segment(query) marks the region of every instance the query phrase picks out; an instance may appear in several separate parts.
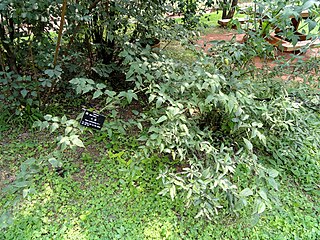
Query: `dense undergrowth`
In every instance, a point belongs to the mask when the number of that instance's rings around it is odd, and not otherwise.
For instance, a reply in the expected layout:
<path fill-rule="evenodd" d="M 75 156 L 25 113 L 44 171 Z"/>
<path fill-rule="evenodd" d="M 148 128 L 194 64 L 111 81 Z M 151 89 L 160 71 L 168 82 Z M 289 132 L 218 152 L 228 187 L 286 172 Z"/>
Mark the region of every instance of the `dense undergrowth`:
<path fill-rule="evenodd" d="M 82 151 L 69 152 L 63 159 L 63 172 L 53 171 L 46 166 L 41 173 L 37 174 L 32 186 L 37 192 L 22 199 L 20 193 L 13 194 L 8 192 L 1 192 L 1 225 L 2 229 L 0 237 L 4 239 L 50 239 L 54 238 L 63 239 L 150 239 L 238 239 L 242 238 L 259 239 L 317 239 L 319 235 L 319 196 L 314 189 L 305 189 L 309 184 L 304 181 L 306 177 L 313 181 L 318 181 L 316 168 L 320 162 L 315 159 L 298 163 L 300 174 L 292 174 L 296 164 L 286 165 L 278 164 L 281 178 L 279 186 L 280 191 L 278 197 L 280 202 L 278 206 L 267 212 L 262 214 L 259 223 L 255 222 L 250 215 L 244 212 L 241 219 L 230 213 L 223 211 L 220 216 L 213 217 L 213 222 L 202 219 L 194 220 L 195 210 L 185 210 L 184 203 L 180 200 L 173 201 L 158 195 L 163 187 L 160 182 L 155 180 L 165 162 L 155 159 L 150 160 L 140 165 L 139 173 L 132 178 L 127 176 L 128 159 L 124 158 L 126 152 L 137 148 L 137 141 L 133 138 L 115 135 L 113 140 L 109 140 L 109 136 L 103 133 L 96 133 L 85 139 L 86 150 Z M 39 155 L 50 152 L 52 137 L 40 136 L 34 132 L 26 131 L 10 131 L 10 137 L 3 138 L 1 143 L 3 151 L 0 156 L 1 172 L 9 182 L 19 170 L 18 166 L 28 158 L 39 158 Z M 265 159 L 266 163 L 275 159 L 269 156 Z M 311 176 L 306 172 L 311 169 L 315 172 Z M 311 156 L 305 153 L 304 157 Z"/>
<path fill-rule="evenodd" d="M 317 217 L 319 213 L 319 196 L 314 189 L 305 189 L 309 184 L 303 180 L 306 177 L 314 181 L 318 181 L 316 168 L 319 164 L 314 155 L 303 154 L 303 158 L 309 156 L 314 160 L 305 161 L 299 165 L 300 174 L 291 174 L 295 166 L 277 164 L 281 176 L 279 198 L 280 203 L 270 211 L 261 215 L 261 220 L 257 224 L 246 212 L 240 220 L 226 211 L 209 222 L 204 219 L 194 220 L 194 210 L 185 210 L 183 202 L 162 197 L 157 194 L 164 188 L 159 182 L 155 180 L 164 162 L 160 163 L 158 159 L 153 159 L 141 165 L 140 174 L 136 174 L 133 178 L 128 177 L 127 169 L 128 163 L 124 157 L 126 152 L 138 147 L 135 139 L 116 135 L 110 142 L 108 135 L 101 133 L 96 133 L 85 140 L 87 150 L 83 151 L 69 152 L 63 159 L 63 172 L 53 171 L 45 167 L 41 173 L 36 176 L 32 185 L 37 191 L 23 199 L 19 199 L 20 194 L 14 194 L 2 193 L 1 204 L 3 213 L 1 217 L 3 230 L 0 236 L 4 239 L 50 239 L 54 238 L 65 239 L 124 239 L 209 239 L 237 239 L 241 238 L 260 239 L 316 239 L 319 235 L 319 221 Z M 18 166 L 27 158 L 39 158 L 39 155 L 50 151 L 50 140 L 55 140 L 51 137 L 40 136 L 33 132 L 13 131 L 10 137 L 3 138 L 1 143 L 3 151 L 0 157 L 2 173 L 7 174 L 7 179 L 12 179 L 18 170 Z M 311 169 L 315 169 L 311 176 L 306 172 Z M 273 161 L 270 155 L 265 161 Z"/>
<path fill-rule="evenodd" d="M 1 217 L 2 239 L 49 239 L 54 238 L 71 239 L 76 237 L 82 239 L 183 239 L 187 238 L 196 239 L 237 239 L 241 238 L 260 239 L 317 239 L 320 233 L 319 224 L 319 161 L 320 125 L 318 83 L 316 69 L 303 70 L 304 66 L 316 66 L 317 59 L 312 59 L 307 62 L 300 62 L 290 68 L 278 69 L 277 74 L 256 69 L 254 75 L 245 75 L 240 81 L 234 82 L 232 74 L 223 84 L 228 89 L 235 85 L 247 93 L 240 96 L 255 105 L 244 109 L 263 124 L 258 130 L 262 137 L 255 140 L 249 136 L 243 151 L 252 151 L 256 164 L 270 170 L 259 172 L 256 178 L 244 162 L 238 162 L 231 177 L 240 190 L 239 197 L 230 200 L 223 190 L 218 197 L 227 199 L 225 208 L 221 209 L 219 215 L 209 215 L 211 222 L 204 218 L 194 219 L 203 208 L 197 204 L 186 210 L 182 183 L 188 184 L 192 182 L 182 172 L 192 168 L 193 161 L 185 160 L 164 151 L 159 155 L 152 145 L 153 141 L 159 141 L 159 137 L 147 139 L 154 121 L 161 130 L 157 134 L 165 134 L 166 129 L 174 130 L 175 118 L 168 122 L 170 106 L 164 101 L 174 101 L 163 94 L 161 103 L 154 97 L 146 99 L 140 97 L 129 104 L 127 95 L 121 96 L 112 104 L 110 110 L 101 112 L 109 116 L 104 131 L 90 131 L 79 126 L 77 121 L 46 116 L 46 122 L 37 122 L 38 126 L 53 130 L 49 137 L 34 130 L 26 130 L 22 127 L 20 131 L 11 130 L 9 124 L 3 122 L 1 146 L 3 150 L 1 154 L 2 183 Z M 186 125 L 189 132 L 195 127 L 200 134 L 217 140 L 213 148 L 219 147 L 221 143 L 227 148 L 214 153 L 233 157 L 230 147 L 237 148 L 237 134 L 232 135 L 226 121 L 228 108 L 222 107 L 219 112 L 193 117 L 195 125 Z M 82 147 L 82 141 L 69 141 L 62 152 L 55 147 L 56 136 L 61 143 L 60 135 L 76 134 L 82 139 L 85 149 L 66 150 L 72 145 Z M 289 70 L 307 78 L 308 82 L 283 81 L 279 78 Z M 233 64 L 235 54 L 227 55 L 233 73 L 242 70 Z M 187 66 L 196 56 L 188 49 L 185 53 Z M 173 92 L 173 86 L 163 80 L 162 87 Z M 167 57 L 176 51 L 177 45 L 168 48 Z M 175 59 L 176 64 L 186 64 L 181 56 Z M 71 128 L 58 131 L 65 124 L 69 121 Z M 143 155 L 148 147 L 155 152 L 150 155 Z M 168 189 L 168 197 L 162 197 L 164 186 Z M 183 99 L 187 94 L 176 99 L 183 105 Z M 257 214 L 260 200 L 263 210 Z M 145 101 L 154 102 L 155 106 L 148 106 Z M 208 101 L 208 95 L 203 95 L 203 102 Z M 192 116 L 180 113 L 179 118 Z M 167 142 L 161 142 L 154 145 L 160 147 Z M 202 189 L 203 183 L 200 176 L 198 180 Z M 222 59 L 215 59 L 217 67 Z M 147 91 L 160 88 L 146 87 Z M 182 74 L 187 74 L 189 70 L 185 68 Z M 180 84 L 178 76 L 174 84 Z M 167 178 L 169 182 L 162 182 L 162 178 Z M 178 200 L 174 194 L 182 194 Z M 239 203 L 248 206 L 238 208 Z M 144 148 L 140 143 L 147 140 Z M 49 125 L 50 121 L 59 125 Z M 175 193 L 171 191 L 175 183 Z M 199 69 L 188 76 L 195 75 Z M 159 94 L 158 90 L 150 94 Z M 265 183 L 259 174 L 265 177 Z M 217 68 L 214 73 L 220 74 Z M 188 97 L 187 103 L 192 103 Z"/>
<path fill-rule="evenodd" d="M 195 45 L 199 18 L 197 4 L 162 5 L 141 0 L 135 8 L 131 8 L 130 1 L 108 2 L 103 6 L 100 1 L 93 5 L 80 1 L 68 7 L 78 9 L 79 15 L 68 15 L 65 36 L 70 36 L 69 42 L 62 42 L 59 64 L 52 64 L 49 54 L 54 47 L 53 33 L 39 31 L 51 25 L 43 15 L 43 26 L 38 26 L 33 17 L 22 13 L 15 20 L 41 29 L 32 28 L 34 36 L 17 28 L 10 28 L 11 21 L 0 23 L 6 33 L 0 43 L 6 54 L 1 57 L 0 145 L 1 187 L 0 238 L 17 239 L 214 239 L 316 239 L 320 237 L 319 216 L 320 132 L 319 59 L 281 61 L 276 67 L 257 69 L 251 61 L 256 56 L 267 59 L 274 58 L 274 48 L 264 40 L 265 32 L 249 31 L 247 41 L 243 44 L 221 41 L 212 42 L 209 52 L 203 52 Z M 79 125 L 84 108 L 102 114 L 107 118 L 100 132 Z M 168 8 L 173 11 L 183 10 L 185 14 L 181 23 L 165 18 Z M 6 1 L 0 5 L 0 12 L 7 16 L 6 4 L 11 9 L 22 7 L 16 2 Z M 275 7 L 270 13 L 266 7 L 261 13 L 278 20 Z M 55 3 L 46 2 L 39 6 L 45 10 L 49 6 L 57 10 Z M 296 6 L 285 8 L 285 13 L 303 10 Z M 310 31 L 316 28 L 316 22 L 309 19 Z M 153 40 L 162 40 L 160 48 Z M 30 61 L 24 59 L 27 50 Z M 36 7 L 30 1 L 25 5 Z M 20 42 L 29 43 L 21 48 Z M 155 18 L 159 24 L 151 24 Z"/>

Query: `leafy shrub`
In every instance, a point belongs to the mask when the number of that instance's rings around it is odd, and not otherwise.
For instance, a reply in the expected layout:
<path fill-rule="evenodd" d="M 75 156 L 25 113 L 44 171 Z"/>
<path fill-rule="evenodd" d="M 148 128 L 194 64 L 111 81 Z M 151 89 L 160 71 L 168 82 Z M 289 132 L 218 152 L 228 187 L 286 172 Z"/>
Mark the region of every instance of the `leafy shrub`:
<path fill-rule="evenodd" d="M 90 63 L 87 68 L 74 75 L 71 81 L 69 74 L 64 80 L 64 86 L 68 86 L 67 79 L 78 95 L 85 94 L 91 99 L 101 99 L 106 101 L 99 111 L 108 116 L 108 121 L 101 131 L 106 131 L 110 140 L 116 132 L 124 137 L 130 134 L 138 139 L 140 147 L 134 146 L 134 151 L 110 153 L 111 157 L 117 159 L 124 156 L 129 159 L 125 165 L 132 183 L 142 176 L 142 168 L 145 162 L 151 159 L 171 160 L 159 175 L 165 188 L 159 194 L 168 194 L 173 200 L 178 196 L 184 200 L 187 206 L 194 206 L 198 211 L 197 217 L 203 216 L 210 218 L 224 208 L 237 213 L 245 206 L 251 208 L 253 215 L 258 217 L 277 200 L 278 184 L 275 179 L 279 176 L 278 166 L 265 164 L 263 156 L 271 150 L 278 149 L 281 156 L 292 142 L 281 145 L 280 141 L 307 129 L 300 112 L 307 112 L 304 105 L 291 97 L 286 86 L 277 84 L 265 85 L 266 79 L 257 77 L 254 69 L 248 68 L 248 64 L 253 56 L 263 54 L 264 50 L 270 50 L 269 45 L 255 42 L 260 48 L 254 50 L 248 45 L 225 43 L 213 49 L 214 54 L 208 56 L 198 51 L 194 51 L 194 61 L 179 61 L 166 55 L 164 51 L 154 51 L 145 41 L 154 36 L 173 40 L 186 31 L 170 20 L 163 19 L 163 12 L 167 8 L 155 2 L 150 3 L 143 1 L 137 8 L 138 12 L 130 5 L 131 1 L 111 2 L 105 10 L 102 5 L 89 7 L 81 1 L 77 6 L 81 14 L 70 17 L 70 37 L 83 36 L 76 39 L 75 48 L 86 44 L 86 53 Z M 76 120 L 46 115 L 43 121 L 37 121 L 34 125 L 42 130 L 60 131 L 57 139 L 59 154 L 67 148 L 85 147 L 81 139 L 84 128 L 80 126 Z M 52 69 L 41 69 L 43 78 L 35 78 L 35 88 L 42 86 L 42 90 L 37 91 L 38 96 L 48 86 L 51 92 L 62 79 L 62 73 L 69 68 L 56 66 Z M 134 103 L 138 103 L 142 106 L 126 122 L 120 117 L 122 108 Z M 5 90 L 25 97 L 32 92 L 32 83 L 25 90 L 10 83 Z M 317 156 L 318 152 L 313 153 L 313 148 L 317 150 L 318 140 L 317 135 L 312 135 L 312 140 L 316 139 L 315 145 L 302 151 Z M 49 154 L 48 161 L 54 167 L 60 167 L 60 162 Z M 154 15 L 159 16 L 160 26 L 149 24 Z M 312 115 L 313 130 L 317 128 L 318 115 Z M 116 88 L 118 82 L 128 84 L 131 89 Z M 297 135 L 297 142 L 311 144 L 300 139 L 306 135 Z M 176 26 L 173 34 L 168 33 L 167 28 Z M 78 31 L 76 27 L 78 20 L 83 27 Z M 308 185 L 313 185 L 315 181 L 307 179 Z M 292 161 L 291 156 L 281 163 Z M 296 147 L 294 156 L 300 154 Z"/>
<path fill-rule="evenodd" d="M 262 1 L 254 1 L 254 5 L 248 8 L 247 12 L 252 20 L 251 20 L 247 29 L 248 36 L 253 37 L 253 41 L 257 37 L 268 38 L 272 32 L 276 32 L 278 36 L 291 42 L 296 45 L 299 40 L 299 36 L 295 33 L 300 29 L 295 29 L 293 22 L 301 21 L 300 14 L 304 11 L 309 11 L 310 17 L 305 21 L 308 31 L 303 30 L 303 33 L 306 33 L 308 39 L 317 38 L 316 34 L 311 32 L 316 28 L 319 21 L 314 14 L 318 9 L 319 5 L 316 1 L 312 0 L 305 0 L 301 1 L 297 0 L 291 1 L 289 2 L 285 0 L 264 0 Z"/>
<path fill-rule="evenodd" d="M 132 87 L 126 85 L 122 63 L 123 59 L 120 54 L 128 44 L 134 44 L 145 47 L 153 41 L 187 38 L 189 31 L 185 29 L 188 22 L 200 19 L 198 15 L 200 8 L 197 1 L 193 1 L 185 6 L 175 5 L 170 1 L 142 1 L 134 2 L 125 0 L 119 1 L 78 1 L 68 3 L 66 15 L 61 15 L 61 2 L 43 1 L 39 3 L 32 1 L 9 1 L 5 0 L 0 3 L 0 15 L 2 19 L 0 23 L 1 32 L 0 37 L 0 63 L 1 71 L 0 75 L 1 97 L 6 99 L 6 104 L 11 112 L 20 115 L 26 112 L 30 115 L 50 102 L 50 95 L 57 95 L 61 92 L 69 93 L 68 81 L 75 77 L 81 78 L 85 76 L 117 89 L 127 90 Z M 180 8 L 185 14 L 184 26 L 177 23 L 172 19 L 166 17 L 166 12 L 178 12 Z M 64 27 L 62 30 L 59 19 L 65 19 Z M 63 31 L 62 44 L 57 43 L 57 37 L 60 38 Z M 191 30 L 197 26 L 193 24 Z"/>
<path fill-rule="evenodd" d="M 107 103 L 113 100 L 115 104 L 119 104 L 120 99 L 126 99 L 129 105 L 133 98 L 138 98 L 137 94 L 142 88 L 147 99 L 148 111 L 139 114 L 131 123 L 139 127 L 140 131 L 138 138 L 142 145 L 133 157 L 136 166 L 144 159 L 149 159 L 154 156 L 167 157 L 178 164 L 174 173 L 166 169 L 160 176 L 165 186 L 161 194 L 169 193 L 173 200 L 180 190 L 188 205 L 196 205 L 199 209 L 198 217 L 203 215 L 209 217 L 216 213 L 220 207 L 228 206 L 232 209 L 248 204 L 245 198 L 255 194 L 257 198 L 253 212 L 258 215 L 265 211 L 266 204 L 270 205 L 267 196 L 268 189 L 279 189 L 274 179 L 278 175 L 277 171 L 263 167 L 259 162 L 255 153 L 253 143 L 266 145 L 266 138 L 262 132 L 262 113 L 259 109 L 260 103 L 254 100 L 254 95 L 235 85 L 219 73 L 211 58 L 199 55 L 199 60 L 191 65 L 181 62 L 176 62 L 163 55 L 158 55 L 147 49 L 142 52 L 139 56 L 134 53 L 135 47 L 131 50 L 122 52 L 124 59 L 124 64 L 130 63 L 126 76 L 128 81 L 133 81 L 137 88 L 129 95 L 130 91 L 111 94 L 109 90 L 104 91 L 100 88 L 95 88 L 95 82 L 86 80 L 91 85 L 83 85 L 79 78 L 71 81 L 81 91 L 95 91 L 94 96 L 99 97 L 105 93 L 108 97 Z M 233 175 L 241 165 L 248 169 L 247 178 L 253 175 L 256 179 L 255 184 L 243 188 L 235 182 Z"/>
<path fill-rule="evenodd" d="M 154 158 L 170 159 L 172 163 L 162 170 L 158 178 L 162 180 L 164 187 L 160 194 L 168 194 L 173 199 L 179 196 L 185 200 L 187 206 L 195 206 L 199 211 L 197 217 L 204 216 L 210 218 L 222 208 L 226 208 L 237 213 L 245 206 L 249 206 L 256 217 L 260 216 L 265 210 L 277 202 L 277 191 L 280 185 L 274 180 L 278 177 L 280 168 L 275 164 L 271 164 L 272 169 L 265 164 L 263 155 L 276 148 L 281 152 L 292 144 L 277 145 L 275 138 L 282 141 L 306 126 L 301 113 L 307 109 L 290 96 L 284 84 L 265 84 L 265 79 L 248 74 L 247 57 L 247 48 L 241 48 L 232 56 L 228 51 L 218 56 L 223 59 L 231 56 L 231 61 L 237 62 L 225 71 L 225 77 L 215 56 L 206 56 L 200 53 L 195 54 L 197 60 L 193 63 L 173 60 L 164 54 L 157 54 L 149 48 L 142 49 L 134 45 L 129 45 L 121 54 L 124 59 L 123 63 L 127 70 L 126 79 L 136 85 L 133 90 L 119 92 L 108 90 L 108 87 L 89 79 L 76 78 L 71 81 L 78 93 L 92 93 L 94 99 L 106 97 L 106 103 L 103 111 L 109 110 L 112 116 L 103 130 L 107 130 L 110 138 L 114 130 L 122 134 L 130 133 L 136 136 L 141 146 L 126 155 L 130 160 L 127 165 L 129 177 L 134 181 L 141 177 L 141 168 L 146 160 Z M 135 117 L 127 122 L 119 120 L 118 113 L 122 107 L 137 100 L 147 107 L 141 112 L 136 112 Z M 51 124 L 38 122 L 38 126 L 50 127 Z M 233 73 L 237 65 L 242 67 L 237 67 L 238 74 Z"/>

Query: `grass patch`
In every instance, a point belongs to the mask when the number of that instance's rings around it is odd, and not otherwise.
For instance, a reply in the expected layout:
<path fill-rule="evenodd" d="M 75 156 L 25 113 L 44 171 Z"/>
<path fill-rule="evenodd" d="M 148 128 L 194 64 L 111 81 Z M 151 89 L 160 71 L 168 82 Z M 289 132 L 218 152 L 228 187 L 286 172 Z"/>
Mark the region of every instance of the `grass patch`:
<path fill-rule="evenodd" d="M 219 27 L 218 20 L 222 19 L 222 11 L 218 10 L 220 11 L 214 11 L 210 13 L 206 13 L 201 16 L 200 21 L 203 24 L 208 26 L 209 27 Z M 246 16 L 245 14 L 240 13 L 236 13 L 234 17 L 235 18 L 242 18 Z M 175 19 L 177 22 L 178 23 L 182 23 L 182 17 L 179 17 Z"/>

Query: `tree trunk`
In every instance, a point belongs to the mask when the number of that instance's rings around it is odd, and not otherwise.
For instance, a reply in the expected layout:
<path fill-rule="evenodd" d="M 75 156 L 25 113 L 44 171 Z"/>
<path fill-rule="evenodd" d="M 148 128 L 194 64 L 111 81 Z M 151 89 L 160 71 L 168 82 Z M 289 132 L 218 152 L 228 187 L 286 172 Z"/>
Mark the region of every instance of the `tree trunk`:
<path fill-rule="evenodd" d="M 223 19 L 229 19 L 233 18 L 233 17 L 235 13 L 236 8 L 238 4 L 238 0 L 223 0 L 222 18 Z"/>
<path fill-rule="evenodd" d="M 10 34 L 10 39 L 7 38 L 6 35 L 4 26 L 0 25 L 0 43 L 4 49 L 6 51 L 4 52 L 5 58 L 5 63 L 8 67 L 9 65 L 10 70 L 16 73 L 18 73 L 18 69 L 16 63 L 16 57 L 12 48 L 13 44 L 14 44 L 13 41 L 10 41 L 13 35 L 12 30 L 13 32 L 12 28 Z"/>
<path fill-rule="evenodd" d="M 227 15 L 227 12 L 228 8 L 227 10 L 228 5 L 227 4 L 227 0 L 223 0 L 222 16 L 222 19 L 226 19 Z"/>
<path fill-rule="evenodd" d="M 238 4 L 238 0 L 232 0 L 231 7 L 227 15 L 227 19 L 229 19 L 233 18 L 233 17 L 235 13 L 236 8 Z"/>

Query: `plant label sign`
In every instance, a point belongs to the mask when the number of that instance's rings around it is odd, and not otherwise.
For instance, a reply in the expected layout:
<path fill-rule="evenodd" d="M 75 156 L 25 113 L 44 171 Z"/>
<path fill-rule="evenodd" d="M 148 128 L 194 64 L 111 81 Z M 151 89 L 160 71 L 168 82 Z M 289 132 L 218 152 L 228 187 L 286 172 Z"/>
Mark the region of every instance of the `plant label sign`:
<path fill-rule="evenodd" d="M 85 110 L 85 111 L 82 118 L 80 122 L 80 125 L 88 127 L 99 130 L 101 130 L 102 127 L 105 120 L 105 116 L 102 115 L 97 113 L 91 112 L 87 110 Z"/>

